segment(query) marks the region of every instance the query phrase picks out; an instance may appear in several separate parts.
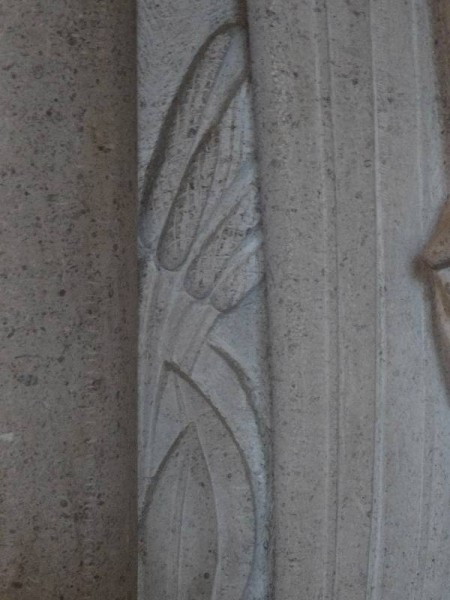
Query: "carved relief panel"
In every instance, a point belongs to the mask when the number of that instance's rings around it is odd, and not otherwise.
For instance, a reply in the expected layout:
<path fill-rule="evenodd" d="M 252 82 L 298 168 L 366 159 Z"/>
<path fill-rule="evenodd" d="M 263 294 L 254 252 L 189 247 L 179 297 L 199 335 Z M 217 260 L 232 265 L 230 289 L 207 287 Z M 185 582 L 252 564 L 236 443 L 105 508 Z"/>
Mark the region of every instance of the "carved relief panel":
<path fill-rule="evenodd" d="M 140 600 L 264 600 L 271 584 L 275 600 L 434 600 L 447 598 L 450 548 L 450 427 L 448 393 L 441 374 L 449 359 L 448 208 L 443 213 L 424 255 L 435 296 L 433 333 L 428 303 L 414 267 L 448 189 L 438 114 L 432 16 L 427 1 L 296 2 L 248 0 L 258 121 L 259 178 L 265 201 L 265 247 L 270 286 L 272 392 L 276 409 L 270 418 L 260 205 L 246 21 L 239 6 L 230 0 L 140 0 L 139 120 L 141 300 L 140 363 Z M 273 431 L 275 575 L 270 583 L 269 530 L 271 507 L 271 462 L 268 434 Z M 436 330 L 441 352 L 435 352 Z"/>
<path fill-rule="evenodd" d="M 262 242 L 246 27 L 235 8 L 221 9 L 224 19 L 212 23 L 176 82 L 160 126 L 160 130 L 143 170 L 139 230 L 141 270 L 140 329 L 140 493 L 139 516 L 140 554 L 139 599 L 184 600 L 261 600 L 267 597 L 269 574 L 270 460 L 268 431 L 270 426 L 269 393 L 267 380 Z M 141 19 L 161 19 L 158 6 L 141 5 Z M 141 143 L 141 158 L 149 141 Z"/>

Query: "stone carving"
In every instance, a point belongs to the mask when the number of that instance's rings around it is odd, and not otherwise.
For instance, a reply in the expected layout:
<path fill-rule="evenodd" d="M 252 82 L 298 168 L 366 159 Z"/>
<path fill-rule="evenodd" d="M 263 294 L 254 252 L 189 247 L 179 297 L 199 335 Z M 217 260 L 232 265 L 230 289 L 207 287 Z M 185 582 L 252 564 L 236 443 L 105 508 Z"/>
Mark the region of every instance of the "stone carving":
<path fill-rule="evenodd" d="M 437 39 L 448 40 L 450 35 L 436 37 L 431 30 L 430 4 L 443 13 L 448 2 L 378 0 L 363 2 L 267 2 L 248 0 L 258 132 L 258 161 L 264 205 L 265 244 L 269 287 L 270 340 L 273 405 L 275 570 L 273 597 L 279 600 L 427 600 L 448 598 L 450 542 L 450 422 L 448 393 L 442 382 L 421 286 L 411 266 L 448 191 L 448 148 L 441 148 L 445 120 L 441 122 L 435 66 Z M 447 256 L 428 258 L 439 299 L 440 327 L 448 341 Z M 442 51 L 442 64 L 448 64 L 449 53 Z M 436 252 L 436 240 L 429 246 Z"/>
<path fill-rule="evenodd" d="M 144 181 L 139 222 L 141 270 L 140 373 L 140 565 L 140 599 L 182 600 L 262 600 L 267 597 L 269 573 L 268 529 L 270 506 L 268 431 L 269 423 L 269 398 L 265 367 L 265 306 L 262 286 L 263 266 L 251 95 L 248 66 L 246 30 L 239 24 L 221 25 L 201 46 L 181 82 L 165 118 Z"/>
<path fill-rule="evenodd" d="M 423 258 L 429 269 L 428 276 L 433 292 L 435 326 L 438 344 L 444 368 L 444 374 L 448 380 L 448 367 L 450 356 L 450 203 L 447 201 L 438 220 L 437 224 L 423 253 Z"/>

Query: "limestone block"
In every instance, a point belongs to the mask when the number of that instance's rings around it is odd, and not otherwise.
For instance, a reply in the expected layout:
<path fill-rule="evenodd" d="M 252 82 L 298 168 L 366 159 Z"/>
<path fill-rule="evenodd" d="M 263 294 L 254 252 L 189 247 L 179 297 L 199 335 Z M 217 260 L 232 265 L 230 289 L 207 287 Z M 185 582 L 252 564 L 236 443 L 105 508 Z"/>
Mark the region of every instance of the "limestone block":
<path fill-rule="evenodd" d="M 4 600 L 127 600 L 135 599 L 136 511 L 136 316 L 135 143 L 134 10 L 132 1 L 62 0 L 55 2 L 3 0 L 0 7 L 0 269 L 1 277 L 0 306 L 1 321 L 0 362 L 0 597 Z"/>

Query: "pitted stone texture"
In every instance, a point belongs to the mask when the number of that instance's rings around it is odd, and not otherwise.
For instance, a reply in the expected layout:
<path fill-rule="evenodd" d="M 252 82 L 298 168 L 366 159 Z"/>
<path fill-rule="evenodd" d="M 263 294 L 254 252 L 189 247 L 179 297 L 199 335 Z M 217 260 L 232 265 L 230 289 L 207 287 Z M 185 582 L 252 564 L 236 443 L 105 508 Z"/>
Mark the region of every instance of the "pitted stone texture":
<path fill-rule="evenodd" d="M 141 179 L 139 230 L 141 281 L 139 379 L 140 434 L 139 455 L 139 598 L 215 600 L 264 600 L 269 597 L 271 574 L 270 543 L 271 481 L 270 456 L 270 405 L 266 353 L 266 320 L 261 222 L 254 134 L 252 88 L 249 67 L 247 28 L 243 12 L 234 0 L 167 1 L 163 4 L 145 0 L 139 1 L 139 156 Z"/>
<path fill-rule="evenodd" d="M 7 0 L 0 6 L 0 112 L 1 342 L 0 459 L 2 475 L 0 491 L 0 597 L 6 600 L 130 600 L 135 598 L 135 368 L 136 328 L 135 227 L 134 10 L 132 1 L 101 2 L 86 0 L 29 3 L 21 0 Z"/>
<path fill-rule="evenodd" d="M 273 397 L 275 581 L 275 600 L 412 600 L 445 600 L 449 591 L 450 410 L 428 302 L 430 288 L 416 265 L 448 193 L 445 157 L 438 114 L 433 22 L 429 7 L 439 8 L 441 22 L 449 17 L 446 2 L 418 0 L 319 0 L 310 3 L 293 0 L 249 0 L 249 19 L 265 233 Z M 448 28 L 436 47 L 448 44 Z M 442 51 L 439 61 L 447 64 L 449 54 Z"/>

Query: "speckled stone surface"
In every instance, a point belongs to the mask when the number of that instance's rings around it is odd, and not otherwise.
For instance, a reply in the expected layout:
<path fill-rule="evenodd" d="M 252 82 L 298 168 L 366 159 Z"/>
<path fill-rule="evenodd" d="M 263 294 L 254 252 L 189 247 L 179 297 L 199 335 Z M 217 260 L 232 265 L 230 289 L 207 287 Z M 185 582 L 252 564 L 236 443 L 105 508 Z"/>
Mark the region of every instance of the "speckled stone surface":
<path fill-rule="evenodd" d="M 439 221 L 447 231 L 446 248 L 433 236 L 427 259 L 439 270 L 433 286 L 418 266 L 448 193 L 448 94 L 440 94 L 448 88 L 448 2 L 444 0 L 261 0 L 248 0 L 253 82 L 256 102 L 257 142 L 261 178 L 269 316 L 273 418 L 274 494 L 273 534 L 275 538 L 274 593 L 275 600 L 448 600 L 450 585 L 450 411 L 445 376 L 449 371 L 449 357 L 440 352 L 441 340 L 449 340 L 448 221 Z M 438 302 L 431 303 L 432 287 L 439 288 Z"/>
<path fill-rule="evenodd" d="M 4 0 L 0 7 L 0 276 L 1 354 L 0 445 L 0 597 L 4 600 L 125 600 L 135 599 L 135 507 L 136 421 L 135 406 L 136 335 L 135 130 L 135 40 L 134 1 L 69 0 L 47 1 Z"/>
<path fill-rule="evenodd" d="M 156 311 L 141 310 L 141 488 L 142 494 L 141 600 L 173 600 L 178 597 L 262 600 L 448 600 L 450 586 L 449 209 L 442 209 L 449 194 L 449 12 L 447 0 L 247 0 L 247 20 L 241 3 L 203 0 L 140 0 L 140 120 L 135 123 L 135 59 L 134 2 L 127 0 L 2 1 L 0 8 L 0 384 L 0 600 L 136 600 L 136 377 L 137 323 L 135 165 L 139 162 L 144 218 L 158 219 L 173 201 L 176 175 L 199 190 L 208 165 L 197 152 L 226 115 L 221 140 L 242 127 L 260 179 L 263 260 L 229 285 L 240 304 L 199 302 L 205 313 L 194 310 L 195 288 L 177 280 L 188 258 L 172 266 L 173 254 L 188 235 L 196 212 L 187 210 L 157 254 L 142 236 L 143 299 L 154 293 Z M 247 286 L 263 262 L 267 294 Z M 235 140 L 218 163 L 222 168 L 242 155 Z M 234 95 L 243 72 L 247 81 L 237 104 Z M 163 211 L 144 210 L 163 198 Z M 212 104 L 203 110 L 210 89 Z M 201 198 L 198 191 L 182 198 Z"/>
<path fill-rule="evenodd" d="M 196 600 L 266 600 L 270 597 L 271 575 L 270 536 L 271 493 L 270 436 L 270 398 L 267 363 L 266 312 L 262 242 L 247 29 L 241 3 L 231 0 L 172 1 L 139 0 L 138 64 L 140 197 L 139 246 L 141 269 L 139 375 L 139 600 Z"/>

